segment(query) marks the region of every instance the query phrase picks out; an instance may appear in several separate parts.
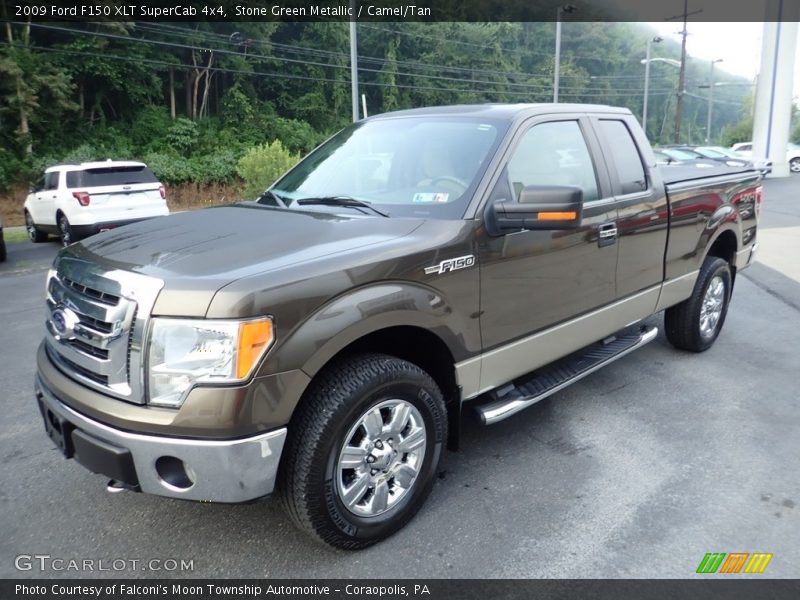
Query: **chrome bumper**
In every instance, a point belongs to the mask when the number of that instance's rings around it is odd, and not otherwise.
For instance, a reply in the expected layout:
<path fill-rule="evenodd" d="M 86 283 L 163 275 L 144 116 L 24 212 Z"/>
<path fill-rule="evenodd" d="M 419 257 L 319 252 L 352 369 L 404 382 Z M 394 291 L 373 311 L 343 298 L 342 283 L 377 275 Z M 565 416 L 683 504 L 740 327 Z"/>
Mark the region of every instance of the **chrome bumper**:
<path fill-rule="evenodd" d="M 208 440 L 173 438 L 132 433 L 113 428 L 82 415 L 65 405 L 36 377 L 36 395 L 41 404 L 78 430 L 102 442 L 129 452 L 132 458 L 140 491 L 145 493 L 190 500 L 229 503 L 244 502 L 268 495 L 274 489 L 280 458 L 287 432 L 284 428 L 247 438 L 231 440 Z M 164 479 L 155 466 L 158 460 L 167 457 L 167 463 L 175 464 L 174 458 L 186 465 L 191 480 L 177 486 Z"/>

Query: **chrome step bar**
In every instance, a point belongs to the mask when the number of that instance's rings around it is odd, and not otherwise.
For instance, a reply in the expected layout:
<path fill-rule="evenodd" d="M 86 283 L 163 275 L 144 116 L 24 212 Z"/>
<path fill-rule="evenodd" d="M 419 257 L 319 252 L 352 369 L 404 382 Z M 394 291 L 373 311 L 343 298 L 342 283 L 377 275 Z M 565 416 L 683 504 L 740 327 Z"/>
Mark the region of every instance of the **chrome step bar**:
<path fill-rule="evenodd" d="M 537 372 L 538 374 L 523 382 L 501 388 L 500 392 L 504 392 L 496 399 L 488 403 L 477 406 L 476 410 L 484 425 L 491 425 L 503 420 L 563 389 L 573 383 L 651 342 L 657 337 L 658 327 L 646 327 L 636 334 L 610 338 L 602 343 L 588 347 L 585 352 L 570 359 L 562 360 Z M 533 388 L 536 392 L 530 393 Z"/>

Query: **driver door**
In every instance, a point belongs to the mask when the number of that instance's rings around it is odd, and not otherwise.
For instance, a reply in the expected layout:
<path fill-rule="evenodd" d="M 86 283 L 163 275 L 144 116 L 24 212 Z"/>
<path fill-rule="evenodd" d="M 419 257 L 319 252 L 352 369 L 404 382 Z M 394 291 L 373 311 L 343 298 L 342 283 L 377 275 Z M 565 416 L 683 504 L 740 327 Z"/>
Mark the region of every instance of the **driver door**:
<path fill-rule="evenodd" d="M 501 384 L 504 376 L 515 377 L 531 370 L 527 365 L 536 362 L 525 347 L 514 342 L 570 320 L 613 302 L 616 297 L 617 244 L 614 236 L 617 212 L 604 163 L 597 164 L 594 158 L 600 156 L 596 139 L 587 119 L 581 116 L 566 117 L 559 114 L 558 120 L 539 120 L 518 132 L 511 144 L 500 173 L 493 185 L 486 208 L 490 211 L 493 202 L 518 202 L 522 188 L 531 185 L 560 185 L 577 186 L 583 189 L 583 212 L 580 226 L 566 230 L 523 230 L 491 235 L 484 226 L 480 231 L 478 262 L 481 270 L 481 330 L 484 353 L 495 355 L 492 364 L 503 363 L 503 374 L 492 373 L 485 360 L 481 381 L 483 387 Z"/>

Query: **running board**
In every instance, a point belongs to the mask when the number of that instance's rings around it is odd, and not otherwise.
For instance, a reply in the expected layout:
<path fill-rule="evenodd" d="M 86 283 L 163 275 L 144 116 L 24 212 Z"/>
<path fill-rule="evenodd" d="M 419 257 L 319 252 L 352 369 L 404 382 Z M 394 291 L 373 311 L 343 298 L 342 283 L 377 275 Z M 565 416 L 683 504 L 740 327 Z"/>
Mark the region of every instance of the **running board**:
<path fill-rule="evenodd" d="M 654 340 L 658 332 L 657 327 L 646 327 L 637 333 L 619 334 L 597 343 L 537 371 L 531 376 L 525 376 L 512 383 L 490 393 L 495 399 L 486 404 L 478 405 L 476 409 L 484 425 L 489 425 L 499 422 L 536 403 Z"/>

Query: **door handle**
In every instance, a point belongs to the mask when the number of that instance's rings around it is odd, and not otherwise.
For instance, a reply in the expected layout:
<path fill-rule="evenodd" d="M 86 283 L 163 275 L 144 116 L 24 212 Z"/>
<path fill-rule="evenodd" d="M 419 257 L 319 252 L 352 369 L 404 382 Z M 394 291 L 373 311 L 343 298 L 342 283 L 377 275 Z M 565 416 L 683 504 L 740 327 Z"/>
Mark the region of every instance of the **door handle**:
<path fill-rule="evenodd" d="M 599 226 L 598 233 L 598 246 L 601 247 L 612 245 L 616 242 L 618 232 L 616 224 L 612 222 L 613 223 L 605 223 Z"/>

